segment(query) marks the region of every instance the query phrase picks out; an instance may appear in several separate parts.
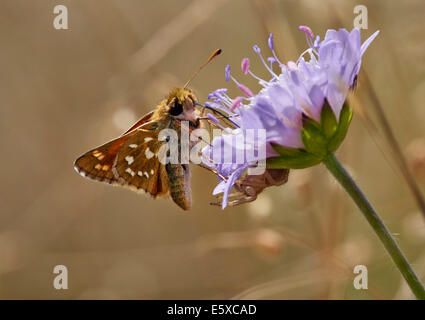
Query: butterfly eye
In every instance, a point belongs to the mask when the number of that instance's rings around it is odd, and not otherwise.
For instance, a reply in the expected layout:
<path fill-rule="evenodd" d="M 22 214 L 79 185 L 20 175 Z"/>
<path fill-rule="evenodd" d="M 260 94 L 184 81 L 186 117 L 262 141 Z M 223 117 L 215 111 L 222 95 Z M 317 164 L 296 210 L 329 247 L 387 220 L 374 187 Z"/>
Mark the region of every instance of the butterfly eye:
<path fill-rule="evenodd" d="M 175 100 L 172 104 L 171 102 L 169 113 L 174 116 L 177 116 L 183 112 L 183 108 L 182 104 L 177 101 L 179 100 Z"/>

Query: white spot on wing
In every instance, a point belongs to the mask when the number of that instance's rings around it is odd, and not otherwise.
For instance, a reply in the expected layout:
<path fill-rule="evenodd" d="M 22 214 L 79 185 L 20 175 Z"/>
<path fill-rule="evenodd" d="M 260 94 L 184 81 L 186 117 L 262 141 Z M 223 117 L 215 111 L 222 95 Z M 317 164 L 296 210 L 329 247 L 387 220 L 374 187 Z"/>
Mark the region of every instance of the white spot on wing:
<path fill-rule="evenodd" d="M 139 177 L 143 176 L 143 175 L 142 171 L 138 171 L 138 176 L 141 176 Z"/>
<path fill-rule="evenodd" d="M 134 158 L 131 156 L 126 156 L 125 159 L 128 163 L 130 165 L 134 162 Z"/>
<path fill-rule="evenodd" d="M 145 153 L 146 158 L 149 159 L 153 157 L 154 155 L 154 153 L 150 151 L 149 147 L 147 147 Z"/>
<path fill-rule="evenodd" d="M 135 173 L 131 168 L 128 168 L 124 171 L 126 172 L 130 174 L 130 175 L 134 177 Z"/>
<path fill-rule="evenodd" d="M 154 170 L 152 169 L 151 168 L 150 174 L 153 175 L 154 174 Z"/>
<path fill-rule="evenodd" d="M 148 142 L 152 140 L 154 139 L 151 137 L 147 137 L 143 140 L 146 142 Z"/>
<path fill-rule="evenodd" d="M 149 178 L 149 175 L 145 170 L 144 175 L 147 177 L 145 178 Z"/>
<path fill-rule="evenodd" d="M 137 144 L 130 144 L 129 147 L 132 148 L 137 148 Z"/>

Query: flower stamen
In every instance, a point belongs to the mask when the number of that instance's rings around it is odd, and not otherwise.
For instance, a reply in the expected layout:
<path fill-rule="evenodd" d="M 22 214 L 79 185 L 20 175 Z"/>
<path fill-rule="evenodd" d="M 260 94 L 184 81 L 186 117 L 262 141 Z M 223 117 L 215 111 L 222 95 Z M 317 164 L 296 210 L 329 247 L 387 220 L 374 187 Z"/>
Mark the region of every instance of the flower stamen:
<path fill-rule="evenodd" d="M 270 33 L 268 40 L 268 44 L 270 49 L 272 52 L 274 59 L 275 57 L 276 62 L 280 63 L 279 64 L 279 65 L 283 65 L 282 64 L 277 57 L 276 52 L 275 54 L 274 48 L 273 33 Z"/>
<path fill-rule="evenodd" d="M 253 95 L 252 91 L 249 88 L 242 84 L 237 81 L 231 74 L 231 72 L 230 65 L 227 65 L 225 69 L 225 77 L 226 81 L 229 81 L 229 79 L 233 79 L 232 80 L 243 93 L 248 97 L 252 97 Z M 227 95 L 223 95 L 230 99 L 231 100 Z M 249 59 L 248 61 L 248 68 L 249 66 Z"/>
<path fill-rule="evenodd" d="M 275 79 L 279 79 L 279 77 L 274 73 L 272 69 L 270 69 L 268 65 L 265 61 L 261 53 L 261 52 L 260 48 L 256 45 L 255 46 L 254 44 L 253 49 L 257 54 L 260 58 L 263 63 L 268 71 L 270 72 Z"/>
<path fill-rule="evenodd" d="M 235 98 L 232 104 L 229 108 L 232 112 L 233 111 L 242 103 L 242 97 L 239 97 Z"/>
<path fill-rule="evenodd" d="M 317 54 L 319 54 L 318 53 L 315 47 L 316 42 L 317 38 L 316 39 L 314 44 L 312 41 L 312 40 L 314 37 L 312 30 L 309 27 L 305 26 L 299 26 L 299 30 L 304 32 L 306 36 L 306 40 L 310 48 Z"/>

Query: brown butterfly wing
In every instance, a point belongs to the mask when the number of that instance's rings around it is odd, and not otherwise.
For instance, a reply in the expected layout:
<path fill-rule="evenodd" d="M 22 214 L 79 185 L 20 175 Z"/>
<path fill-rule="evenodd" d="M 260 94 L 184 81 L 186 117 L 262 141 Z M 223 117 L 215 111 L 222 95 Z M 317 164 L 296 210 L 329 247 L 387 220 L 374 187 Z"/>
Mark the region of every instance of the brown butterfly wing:
<path fill-rule="evenodd" d="M 151 121 L 151 114 L 148 114 L 132 127 L 123 136 L 90 151 L 78 158 L 75 163 L 75 168 L 81 175 L 96 180 L 127 187 L 135 191 L 143 190 L 154 197 L 170 194 L 175 203 L 185 210 L 189 209 L 191 205 L 190 176 L 189 166 L 178 164 L 163 164 L 158 160 L 164 155 L 159 155 L 161 146 L 167 142 L 158 140 L 159 127 L 169 128 L 171 124 L 160 123 L 156 121 Z"/>
<path fill-rule="evenodd" d="M 122 145 L 121 149 L 117 156 L 113 171 L 118 180 L 119 184 L 129 187 L 133 189 L 142 190 L 150 194 L 154 197 L 166 195 L 169 191 L 168 180 L 168 176 L 164 165 L 159 160 L 158 154 L 161 147 L 166 141 L 158 141 L 157 130 L 144 127 L 134 130 L 132 136 L 127 139 Z"/>
<path fill-rule="evenodd" d="M 153 112 L 150 112 L 143 117 L 120 137 L 94 149 L 84 154 L 77 159 L 74 164 L 75 170 L 82 176 L 95 180 L 112 184 L 117 182 L 117 178 L 112 171 L 117 155 L 123 143 L 132 135 L 131 131 L 148 123 L 151 119 Z"/>
<path fill-rule="evenodd" d="M 137 128 L 142 126 L 144 124 L 151 120 L 152 114 L 153 116 L 154 111 L 151 111 L 142 118 L 129 129 L 124 133 L 124 135 L 132 131 Z"/>
<path fill-rule="evenodd" d="M 74 164 L 75 170 L 81 175 L 85 177 L 91 178 L 91 179 L 108 183 L 116 183 L 117 179 L 112 170 L 117 155 L 122 145 L 128 138 L 130 134 L 128 134 L 109 142 L 90 151 L 84 154 L 77 159 Z"/>

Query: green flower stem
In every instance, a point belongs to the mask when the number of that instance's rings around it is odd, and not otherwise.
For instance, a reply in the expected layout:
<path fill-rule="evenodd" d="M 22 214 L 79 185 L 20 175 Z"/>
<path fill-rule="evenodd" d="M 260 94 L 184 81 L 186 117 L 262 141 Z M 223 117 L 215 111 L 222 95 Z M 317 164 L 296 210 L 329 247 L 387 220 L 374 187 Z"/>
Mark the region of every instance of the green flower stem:
<path fill-rule="evenodd" d="M 425 291 L 420 281 L 409 264 L 407 260 L 388 230 L 362 192 L 351 177 L 333 154 L 328 154 L 323 162 L 328 169 L 351 197 L 357 205 L 360 210 L 363 214 L 378 236 L 406 281 L 417 298 L 420 299 L 425 300 Z"/>

